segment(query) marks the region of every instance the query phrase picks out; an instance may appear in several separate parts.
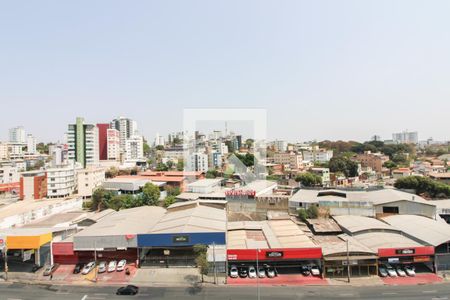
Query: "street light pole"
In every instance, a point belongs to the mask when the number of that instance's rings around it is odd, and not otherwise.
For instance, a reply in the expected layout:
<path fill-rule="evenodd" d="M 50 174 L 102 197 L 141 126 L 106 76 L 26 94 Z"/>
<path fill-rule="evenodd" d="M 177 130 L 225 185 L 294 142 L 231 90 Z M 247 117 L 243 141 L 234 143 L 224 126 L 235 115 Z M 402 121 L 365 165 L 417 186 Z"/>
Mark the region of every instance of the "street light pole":
<path fill-rule="evenodd" d="M 347 275 L 348 283 L 350 283 L 350 268 L 349 251 L 349 241 L 347 237 L 346 241 L 346 245 L 347 257 Z"/>
<path fill-rule="evenodd" d="M 257 290 L 257 300 L 260 300 L 260 295 L 259 278 L 259 253 L 260 249 L 258 247 L 256 250 L 256 268 Z"/>
<path fill-rule="evenodd" d="M 97 277 L 98 273 L 97 266 L 97 255 L 96 244 L 96 240 L 94 240 L 94 262 L 95 264 L 94 269 L 95 273 L 95 277 L 94 279 L 96 283 L 97 281 Z"/>

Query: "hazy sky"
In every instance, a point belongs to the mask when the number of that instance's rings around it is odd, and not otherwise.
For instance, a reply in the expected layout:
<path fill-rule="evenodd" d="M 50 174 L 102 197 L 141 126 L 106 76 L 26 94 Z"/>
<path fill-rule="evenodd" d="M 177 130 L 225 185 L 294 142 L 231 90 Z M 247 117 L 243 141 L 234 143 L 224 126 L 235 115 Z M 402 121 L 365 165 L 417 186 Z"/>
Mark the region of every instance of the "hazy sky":
<path fill-rule="evenodd" d="M 91 122 L 108 122 L 117 114 L 137 119 L 142 133 L 152 139 L 157 131 L 163 134 L 182 129 L 182 108 L 267 108 L 269 137 L 289 140 L 334 139 L 366 140 L 375 133 L 387 139 L 395 132 L 406 129 L 419 131 L 420 140 L 432 136 L 437 140 L 450 139 L 450 1 L 360 1 L 279 1 L 248 0 L 200 1 L 183 0 L 177 1 L 0 1 L 0 139 L 6 139 L 9 126 L 22 125 L 41 140 L 58 140 L 78 115 Z"/>

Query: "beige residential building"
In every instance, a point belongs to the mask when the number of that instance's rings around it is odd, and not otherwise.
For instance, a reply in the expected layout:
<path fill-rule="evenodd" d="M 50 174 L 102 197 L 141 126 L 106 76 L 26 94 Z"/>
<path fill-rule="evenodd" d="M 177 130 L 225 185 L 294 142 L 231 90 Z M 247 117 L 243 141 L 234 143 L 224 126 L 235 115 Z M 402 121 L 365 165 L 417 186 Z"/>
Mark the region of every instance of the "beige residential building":
<path fill-rule="evenodd" d="M 387 156 L 381 153 L 371 153 L 371 151 L 367 151 L 363 154 L 359 154 L 356 156 L 356 160 L 361 163 L 362 167 L 369 167 L 371 168 L 378 173 L 382 172 L 383 164 L 389 160 L 389 156 Z"/>
<path fill-rule="evenodd" d="M 83 169 L 79 169 L 77 172 L 78 194 L 84 198 L 88 198 L 92 197 L 93 191 L 102 184 L 105 180 L 105 169 L 101 167 L 90 167 Z"/>
<path fill-rule="evenodd" d="M 303 157 L 301 153 L 298 154 L 294 152 L 282 153 L 284 152 L 280 153 L 275 153 L 273 159 L 274 163 L 277 164 L 288 165 L 290 169 L 302 169 L 303 167 Z"/>
<path fill-rule="evenodd" d="M 9 158 L 8 151 L 8 144 L 3 142 L 0 142 L 0 160 L 5 160 Z"/>

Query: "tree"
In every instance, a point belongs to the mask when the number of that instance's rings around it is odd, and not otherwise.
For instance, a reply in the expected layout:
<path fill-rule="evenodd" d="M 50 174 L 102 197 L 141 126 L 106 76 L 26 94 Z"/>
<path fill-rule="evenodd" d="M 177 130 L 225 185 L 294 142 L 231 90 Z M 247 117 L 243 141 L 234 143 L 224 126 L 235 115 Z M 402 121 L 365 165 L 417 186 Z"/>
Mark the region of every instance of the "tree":
<path fill-rule="evenodd" d="M 298 210 L 298 216 L 301 221 L 306 222 L 306 221 L 308 217 L 306 210 L 307 209 L 302 208 Z"/>
<path fill-rule="evenodd" d="M 119 170 L 117 168 L 113 167 L 109 168 L 105 173 L 105 177 L 108 178 L 113 178 L 115 177 L 119 174 Z"/>
<path fill-rule="evenodd" d="M 176 202 L 176 197 L 174 196 L 167 196 L 164 200 L 164 207 L 166 208 L 170 206 L 171 205 Z"/>
<path fill-rule="evenodd" d="M 176 165 L 177 171 L 183 171 L 184 169 L 184 163 L 183 159 L 179 159 L 177 163 L 177 167 Z"/>
<path fill-rule="evenodd" d="M 443 198 L 450 197 L 450 185 L 433 180 L 427 177 L 415 176 L 407 176 L 398 179 L 395 183 L 394 186 L 399 189 L 414 189 L 418 195 L 426 193 L 433 198 Z"/>
<path fill-rule="evenodd" d="M 164 150 L 164 146 L 162 145 L 157 145 L 155 148 L 155 149 L 160 151 Z"/>
<path fill-rule="evenodd" d="M 218 171 L 214 169 L 211 169 L 207 171 L 205 177 L 209 179 L 215 178 L 220 176 L 219 172 Z"/>
<path fill-rule="evenodd" d="M 167 165 L 161 162 L 157 164 L 156 171 L 168 171 L 168 169 Z"/>
<path fill-rule="evenodd" d="M 319 214 L 318 207 L 316 205 L 312 205 L 310 206 L 309 206 L 307 210 L 306 210 L 308 218 L 311 219 L 315 219 L 317 218 Z"/>
<path fill-rule="evenodd" d="M 250 139 L 250 138 L 246 140 L 245 143 L 246 147 L 250 149 L 251 148 L 253 147 L 254 143 L 254 139 Z"/>
<path fill-rule="evenodd" d="M 158 205 L 160 196 L 160 192 L 159 187 L 151 183 L 146 183 L 143 188 L 142 191 L 142 196 L 141 194 L 143 205 L 149 205 L 154 206 Z"/>
<path fill-rule="evenodd" d="M 169 171 L 170 170 L 172 169 L 174 165 L 173 161 L 169 160 L 170 161 L 167 161 L 166 165 Z"/>
<path fill-rule="evenodd" d="M 302 173 L 297 175 L 295 179 L 296 181 L 301 183 L 304 186 L 308 187 L 321 185 L 322 184 L 322 180 L 321 177 L 315 174 L 307 172 L 308 173 Z"/>
<path fill-rule="evenodd" d="M 202 284 L 204 281 L 204 275 L 208 275 L 209 271 L 210 265 L 207 258 L 207 246 L 202 244 L 197 244 L 193 246 L 194 253 L 196 254 L 196 264 L 199 269 L 201 276 Z"/>
<path fill-rule="evenodd" d="M 387 168 L 391 170 L 397 167 L 397 164 L 394 162 L 390 160 L 388 161 L 386 161 L 383 165 L 383 167 Z"/>
<path fill-rule="evenodd" d="M 168 196 L 178 196 L 181 192 L 179 187 L 169 186 L 171 185 L 166 185 L 165 187 L 165 191 L 166 191 Z"/>
<path fill-rule="evenodd" d="M 358 164 L 347 157 L 342 156 L 338 156 L 336 157 L 332 157 L 330 161 L 329 160 L 329 165 L 330 171 L 335 173 L 339 172 L 343 173 L 346 177 L 354 177 L 358 175 Z"/>
<path fill-rule="evenodd" d="M 103 188 L 99 188 L 95 190 L 94 191 L 92 195 L 92 204 L 91 206 L 93 210 L 101 211 L 109 207 L 109 202 L 113 196 L 112 192 L 108 191 Z"/>
<path fill-rule="evenodd" d="M 146 155 L 146 157 L 150 155 L 151 151 L 151 148 L 146 141 L 143 144 L 143 152 L 145 157 Z"/>
<path fill-rule="evenodd" d="M 250 153 L 246 153 L 245 155 L 242 155 L 238 153 L 235 154 L 238 159 L 242 161 L 242 162 L 245 166 L 250 167 L 254 165 L 255 163 L 255 159 L 254 155 Z"/>

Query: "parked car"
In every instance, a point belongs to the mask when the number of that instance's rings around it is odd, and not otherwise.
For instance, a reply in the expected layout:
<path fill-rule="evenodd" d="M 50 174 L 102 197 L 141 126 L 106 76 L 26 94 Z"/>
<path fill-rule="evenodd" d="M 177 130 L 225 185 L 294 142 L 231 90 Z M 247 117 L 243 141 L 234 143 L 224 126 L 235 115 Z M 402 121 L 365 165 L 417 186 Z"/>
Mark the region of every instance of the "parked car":
<path fill-rule="evenodd" d="M 412 277 L 416 275 L 414 266 L 405 266 L 405 268 L 404 269 L 407 275 Z"/>
<path fill-rule="evenodd" d="M 239 275 L 238 268 L 234 265 L 233 265 L 230 267 L 229 274 L 231 278 L 235 278 L 239 277 Z"/>
<path fill-rule="evenodd" d="M 248 271 L 246 267 L 243 267 L 239 268 L 239 277 L 244 278 L 246 278 L 248 275 Z"/>
<path fill-rule="evenodd" d="M 34 264 L 32 268 L 32 272 L 34 273 L 38 271 L 38 270 L 42 268 L 42 266 L 41 266 Z"/>
<path fill-rule="evenodd" d="M 274 278 L 276 276 L 275 269 L 270 266 L 266 265 L 265 268 L 267 275 L 268 278 Z"/>
<path fill-rule="evenodd" d="M 386 268 L 382 267 L 379 267 L 378 272 L 379 270 L 379 276 L 382 277 L 386 277 L 388 276 L 388 272 L 387 272 Z"/>
<path fill-rule="evenodd" d="M 311 274 L 310 269 L 310 267 L 308 266 L 301 266 L 301 270 L 300 268 L 302 274 L 305 276 L 309 276 Z"/>
<path fill-rule="evenodd" d="M 398 276 L 402 277 L 406 277 L 406 274 L 404 270 L 399 266 L 396 268 L 396 271 L 398 275 Z"/>
<path fill-rule="evenodd" d="M 132 285 L 128 285 L 124 287 L 121 287 L 117 290 L 116 295 L 136 295 L 138 293 L 139 289 L 137 286 Z"/>
<path fill-rule="evenodd" d="M 386 266 L 385 264 L 385 267 L 389 276 L 392 277 L 396 277 L 398 276 L 395 270 L 391 265 L 387 264 Z"/>
<path fill-rule="evenodd" d="M 116 271 L 117 263 L 118 262 L 114 260 L 109 262 L 107 271 L 109 272 L 113 272 Z"/>
<path fill-rule="evenodd" d="M 98 273 L 103 273 L 107 271 L 107 262 L 105 261 L 101 261 L 98 266 Z"/>
<path fill-rule="evenodd" d="M 316 276 L 320 276 L 321 273 L 320 270 L 318 266 L 311 266 L 310 270 L 311 274 L 311 275 Z"/>
<path fill-rule="evenodd" d="M 260 266 L 259 265 L 257 272 L 258 277 L 260 278 L 264 278 L 266 277 L 266 273 L 264 267 Z"/>
<path fill-rule="evenodd" d="M 255 278 L 257 277 L 256 270 L 254 266 L 249 266 L 248 271 L 248 277 L 251 278 Z"/>
<path fill-rule="evenodd" d="M 73 274 L 79 274 L 81 271 L 84 265 L 80 263 L 78 263 L 77 265 L 76 263 L 74 270 L 73 269 Z"/>
<path fill-rule="evenodd" d="M 119 271 L 123 271 L 125 269 L 126 265 L 126 261 L 124 258 L 122 261 L 121 259 L 117 265 L 117 269 L 115 270 Z"/>
<path fill-rule="evenodd" d="M 55 270 L 59 267 L 59 264 L 55 263 L 57 264 L 53 264 L 46 267 L 43 274 L 45 276 L 49 276 L 53 274 Z"/>
<path fill-rule="evenodd" d="M 95 262 L 90 262 L 84 266 L 82 270 L 81 274 L 86 275 L 90 273 L 95 267 Z"/>

